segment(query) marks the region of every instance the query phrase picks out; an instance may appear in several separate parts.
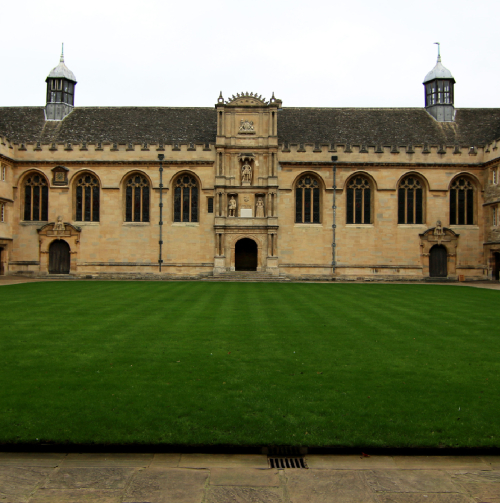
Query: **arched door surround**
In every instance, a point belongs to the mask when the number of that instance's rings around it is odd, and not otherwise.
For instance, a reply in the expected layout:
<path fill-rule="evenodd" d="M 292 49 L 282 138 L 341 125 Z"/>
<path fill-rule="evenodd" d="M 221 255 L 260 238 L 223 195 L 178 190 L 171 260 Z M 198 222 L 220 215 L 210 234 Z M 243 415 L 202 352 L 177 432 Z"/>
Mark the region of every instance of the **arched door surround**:
<path fill-rule="evenodd" d="M 420 240 L 422 267 L 422 273 L 423 277 L 441 277 L 456 278 L 457 270 L 456 264 L 457 262 L 457 251 L 459 235 L 450 229 L 442 226 L 439 220 L 434 227 L 429 229 L 420 235 Z M 444 265 L 440 262 L 441 265 L 436 269 L 438 260 L 443 261 L 445 257 L 446 274 L 442 277 Z M 436 246 L 438 247 L 433 251 Z M 442 254 L 446 254 L 446 257 Z"/>
<path fill-rule="evenodd" d="M 500 252 L 494 252 L 492 257 L 493 261 L 493 279 L 499 282 L 500 278 Z"/>
<path fill-rule="evenodd" d="M 50 244 L 49 249 L 49 274 L 69 274 L 70 270 L 70 248 L 67 242 L 63 240 L 55 240 Z"/>
<path fill-rule="evenodd" d="M 448 255 L 446 247 L 438 244 L 433 246 L 430 250 L 429 259 L 429 277 L 441 277 L 446 278 L 448 274 L 447 261 L 447 255 Z"/>
<path fill-rule="evenodd" d="M 236 242 L 235 247 L 235 271 L 256 271 L 258 262 L 258 248 L 257 244 L 254 240 L 247 238 L 242 238 Z"/>

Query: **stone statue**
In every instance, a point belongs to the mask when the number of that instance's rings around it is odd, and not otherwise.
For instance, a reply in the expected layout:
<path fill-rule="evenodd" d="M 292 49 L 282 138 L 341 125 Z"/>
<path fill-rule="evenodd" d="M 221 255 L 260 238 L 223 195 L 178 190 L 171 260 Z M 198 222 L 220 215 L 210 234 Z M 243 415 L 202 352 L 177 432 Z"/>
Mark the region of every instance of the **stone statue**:
<path fill-rule="evenodd" d="M 441 221 L 438 220 L 436 223 L 436 226 L 434 230 L 434 235 L 437 236 L 444 236 L 445 234 L 445 232 L 442 227 Z"/>
<path fill-rule="evenodd" d="M 57 221 L 54 225 L 53 230 L 56 231 L 65 231 L 65 226 L 62 220 L 62 217 L 60 216 L 57 217 Z"/>
<path fill-rule="evenodd" d="M 234 196 L 231 196 L 228 207 L 229 211 L 229 217 L 235 217 L 236 215 L 236 208 L 237 206 L 236 201 Z"/>
<path fill-rule="evenodd" d="M 242 183 L 251 183 L 252 173 L 252 169 L 251 165 L 247 162 L 242 166 L 242 176 L 241 174 Z"/>
<path fill-rule="evenodd" d="M 256 208 L 256 217 L 259 218 L 263 218 L 265 217 L 264 212 L 264 202 L 262 197 L 260 197 L 257 199 Z"/>

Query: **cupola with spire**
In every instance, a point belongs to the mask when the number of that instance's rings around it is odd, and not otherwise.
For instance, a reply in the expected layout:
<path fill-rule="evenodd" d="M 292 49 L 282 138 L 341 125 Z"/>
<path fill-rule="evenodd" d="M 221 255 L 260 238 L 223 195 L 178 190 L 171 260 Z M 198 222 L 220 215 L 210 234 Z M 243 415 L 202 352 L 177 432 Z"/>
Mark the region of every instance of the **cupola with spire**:
<path fill-rule="evenodd" d="M 66 116 L 70 114 L 74 106 L 74 96 L 75 86 L 77 82 L 75 77 L 72 71 L 68 69 L 64 62 L 64 53 L 62 48 L 60 62 L 49 74 L 46 80 L 47 86 L 47 91 L 46 106 L 45 110 L 46 120 L 63 120 Z"/>
<path fill-rule="evenodd" d="M 442 65 L 440 53 L 440 44 L 436 42 L 438 46 L 438 56 L 436 65 L 426 76 L 423 83 L 425 90 L 425 107 L 428 113 L 434 117 L 438 122 L 449 122 L 454 121 L 455 114 L 454 103 L 454 88 L 455 80 L 450 71 Z"/>

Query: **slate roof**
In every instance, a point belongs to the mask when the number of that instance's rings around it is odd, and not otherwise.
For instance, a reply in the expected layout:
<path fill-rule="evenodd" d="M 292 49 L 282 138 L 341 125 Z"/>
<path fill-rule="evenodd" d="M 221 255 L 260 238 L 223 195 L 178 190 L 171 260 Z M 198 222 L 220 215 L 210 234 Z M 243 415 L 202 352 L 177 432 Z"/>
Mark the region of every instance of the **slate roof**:
<path fill-rule="evenodd" d="M 479 146 L 500 138 L 500 109 L 457 109 L 455 123 L 438 123 L 422 108 L 284 108 L 278 115 L 279 143 L 342 143 L 372 145 L 446 145 Z M 165 143 L 179 142 L 214 143 L 216 138 L 216 110 L 212 108 L 107 107 L 78 107 L 62 121 L 44 121 L 44 107 L 0 107 L 0 133 L 15 143 L 50 142 L 70 143 L 94 142 L 126 143 L 130 142 Z"/>

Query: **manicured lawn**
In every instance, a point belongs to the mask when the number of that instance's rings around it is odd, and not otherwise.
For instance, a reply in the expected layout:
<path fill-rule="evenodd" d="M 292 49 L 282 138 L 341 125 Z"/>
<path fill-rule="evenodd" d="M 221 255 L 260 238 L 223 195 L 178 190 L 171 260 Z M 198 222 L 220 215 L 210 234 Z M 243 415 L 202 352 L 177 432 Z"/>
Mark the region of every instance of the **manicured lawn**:
<path fill-rule="evenodd" d="M 87 282 L 33 283 L 0 287 L 0 442 L 199 444 L 397 447 L 420 446 L 500 446 L 500 292 L 455 286 L 411 285 L 217 283 L 187 282 Z"/>

